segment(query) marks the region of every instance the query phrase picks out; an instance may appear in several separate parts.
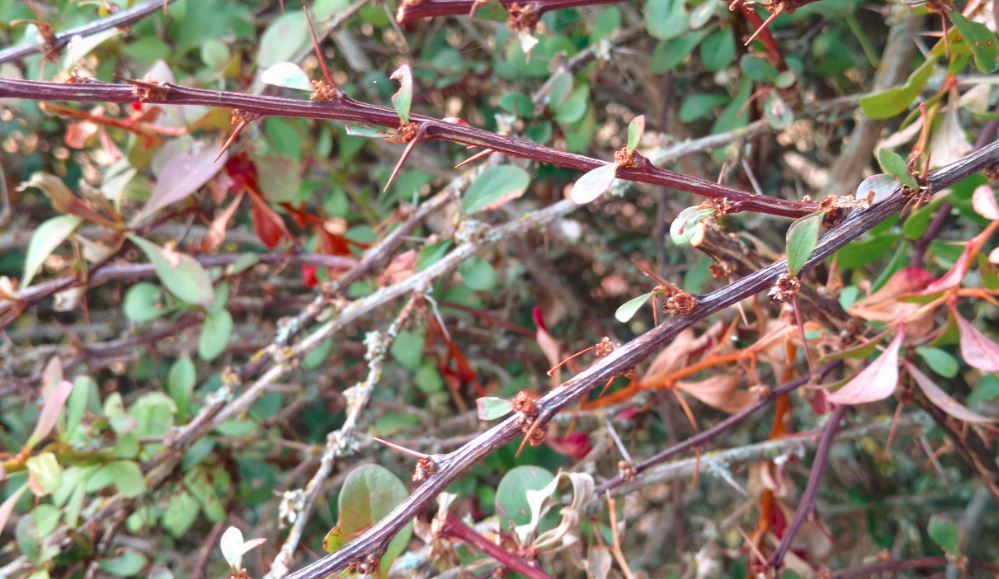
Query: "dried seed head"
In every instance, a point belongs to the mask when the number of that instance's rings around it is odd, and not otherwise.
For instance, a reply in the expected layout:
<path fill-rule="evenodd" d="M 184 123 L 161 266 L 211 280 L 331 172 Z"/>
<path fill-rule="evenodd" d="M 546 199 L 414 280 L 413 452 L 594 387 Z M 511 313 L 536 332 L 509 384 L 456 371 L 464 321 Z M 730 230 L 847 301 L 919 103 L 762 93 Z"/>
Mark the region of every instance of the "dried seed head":
<path fill-rule="evenodd" d="M 341 95 L 340 91 L 335 86 L 331 86 L 323 80 L 312 80 L 313 90 L 310 96 L 310 100 L 329 101 L 338 99 Z"/>
<path fill-rule="evenodd" d="M 731 276 L 733 269 L 731 265 L 723 262 L 717 262 L 711 264 L 709 267 L 709 271 L 713 279 L 720 279 L 722 280 L 727 279 Z"/>
<path fill-rule="evenodd" d="M 599 343 L 594 346 L 594 352 L 599 357 L 605 357 L 611 354 L 616 349 L 616 345 L 610 338 L 605 336 Z"/>
<path fill-rule="evenodd" d="M 514 32 L 529 31 L 533 31 L 540 19 L 540 15 L 533 4 L 526 4 L 522 6 L 517 3 L 513 3 L 508 8 L 508 17 L 507 24 L 509 29 Z"/>
<path fill-rule="evenodd" d="M 634 482 L 637 478 L 638 472 L 636 467 L 626 460 L 620 460 L 617 465 L 621 478 L 630 483 Z"/>
<path fill-rule="evenodd" d="M 664 311 L 668 314 L 672 315 L 681 314 L 688 314 L 694 311 L 696 307 L 696 298 L 687 292 L 681 290 L 677 290 L 667 298 L 664 307 Z"/>
<path fill-rule="evenodd" d="M 526 417 L 532 418 L 537 415 L 538 411 L 537 405 L 537 401 L 540 396 L 535 392 L 527 390 L 520 390 L 512 401 L 512 407 L 514 411 Z"/>
<path fill-rule="evenodd" d="M 529 440 L 529 444 L 533 447 L 537 447 L 543 444 L 546 434 L 546 428 L 542 426 L 539 426 L 531 432 Z"/>
<path fill-rule="evenodd" d="M 436 470 L 436 463 L 429 457 L 424 457 L 418 460 L 412 478 L 413 482 L 421 482 L 425 480 L 430 476 L 433 475 Z"/>
<path fill-rule="evenodd" d="M 788 274 L 781 275 L 768 293 L 768 297 L 773 301 L 782 303 L 791 300 L 798 292 L 800 288 L 800 281 L 795 277 Z"/>

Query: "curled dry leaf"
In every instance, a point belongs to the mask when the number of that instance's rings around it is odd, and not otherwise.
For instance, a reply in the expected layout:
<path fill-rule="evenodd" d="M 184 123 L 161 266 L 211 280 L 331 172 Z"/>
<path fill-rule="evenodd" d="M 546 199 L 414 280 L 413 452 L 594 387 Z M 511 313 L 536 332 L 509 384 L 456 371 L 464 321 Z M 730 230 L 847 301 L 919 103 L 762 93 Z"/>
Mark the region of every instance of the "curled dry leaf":
<path fill-rule="evenodd" d="M 244 194 L 240 194 L 229 206 L 213 219 L 210 225 L 206 236 L 202 243 L 202 251 L 208 252 L 213 250 L 219 246 L 224 240 L 226 235 L 227 225 L 241 202 Z"/>
<path fill-rule="evenodd" d="M 736 413 L 754 402 L 754 395 L 747 390 L 741 390 L 737 389 L 741 377 L 734 374 L 720 374 L 697 382 L 677 382 L 677 388 L 708 405 L 728 413 Z"/>
<path fill-rule="evenodd" d="M 929 285 L 920 295 L 930 295 L 959 286 L 970 268 L 974 257 L 999 225 L 999 221 L 994 221 L 980 233 L 966 243 L 958 259 L 947 273 Z"/>
<path fill-rule="evenodd" d="M 922 391 L 933 404 L 951 416 L 965 422 L 980 424 L 992 423 L 998 419 L 983 416 L 974 412 L 955 400 L 913 364 L 907 361 L 903 361 L 908 372 L 913 378 Z"/>
<path fill-rule="evenodd" d="M 928 312 L 915 319 L 909 318 L 921 308 L 920 304 L 901 301 L 903 297 L 917 295 L 933 282 L 933 275 L 918 266 L 910 266 L 897 271 L 881 289 L 853 304 L 848 311 L 851 315 L 868 321 L 890 323 L 905 319 L 912 335 L 922 335 L 932 327 L 932 313 Z"/>
<path fill-rule="evenodd" d="M 898 383 L 899 351 L 905 332 L 900 330 L 884 352 L 875 360 L 868 365 L 844 386 L 837 391 L 827 394 L 826 399 L 830 402 L 837 404 L 857 405 L 882 400 L 892 395 Z"/>
<path fill-rule="evenodd" d="M 960 349 L 962 357 L 969 365 L 985 372 L 999 372 L 999 345 L 983 334 L 970 322 L 964 319 L 954 308 L 952 312 L 958 324 L 960 335 Z"/>

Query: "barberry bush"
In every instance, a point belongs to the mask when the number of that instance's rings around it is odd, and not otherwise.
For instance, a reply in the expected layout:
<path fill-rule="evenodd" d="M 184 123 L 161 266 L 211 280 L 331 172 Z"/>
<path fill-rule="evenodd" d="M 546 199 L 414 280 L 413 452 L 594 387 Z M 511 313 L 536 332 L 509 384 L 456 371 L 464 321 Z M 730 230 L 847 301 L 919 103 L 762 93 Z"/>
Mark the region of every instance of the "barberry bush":
<path fill-rule="evenodd" d="M 735 577 L 990 576 L 999 572 L 999 433 L 998 250 L 999 106 L 996 2 L 874 2 L 855 0 L 340 0 L 235 2 L 223 0 L 0 0 L 0 577 L 595 577 Z"/>

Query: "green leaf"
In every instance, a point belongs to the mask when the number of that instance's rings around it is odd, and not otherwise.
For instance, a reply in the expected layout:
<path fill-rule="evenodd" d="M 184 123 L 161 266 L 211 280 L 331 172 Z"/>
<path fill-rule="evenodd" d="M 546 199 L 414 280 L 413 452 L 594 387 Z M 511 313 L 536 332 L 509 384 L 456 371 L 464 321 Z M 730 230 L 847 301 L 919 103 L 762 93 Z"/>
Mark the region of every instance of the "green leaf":
<path fill-rule="evenodd" d="M 91 391 L 96 392 L 96 384 L 93 379 L 86 376 L 81 376 L 74 380 L 72 391 L 67 402 L 65 411 L 66 417 L 66 427 L 64 433 L 64 438 L 69 441 L 72 441 L 85 413 L 87 404 Z"/>
<path fill-rule="evenodd" d="M 393 359 L 403 367 L 413 370 L 419 368 L 423 355 L 423 350 L 425 338 L 424 334 L 406 330 L 399 332 L 390 349 Z"/>
<path fill-rule="evenodd" d="M 644 115 L 638 115 L 629 123 L 626 149 L 630 152 L 635 150 L 639 143 L 644 132 L 646 120 Z"/>
<path fill-rule="evenodd" d="M 198 356 L 207 362 L 213 360 L 225 351 L 229 343 L 233 328 L 233 320 L 231 315 L 227 310 L 223 309 L 218 312 L 205 317 L 198 343 Z"/>
<path fill-rule="evenodd" d="M 373 464 L 366 464 L 354 469 L 345 479 L 338 499 L 339 515 L 339 525 L 345 537 L 352 537 L 365 530 L 382 519 L 393 509 L 407 498 L 409 494 L 401 480 L 386 468 Z M 412 534 L 412 524 L 408 524 L 395 536 L 382 555 L 380 567 L 385 574 L 393 560 L 404 551 Z"/>
<path fill-rule="evenodd" d="M 346 124 L 345 129 L 347 135 L 365 138 L 386 138 L 396 135 L 395 131 L 379 127 L 363 125 L 356 125 Z"/>
<path fill-rule="evenodd" d="M 966 18 L 957 10 L 948 12 L 948 16 L 960 33 L 965 42 L 971 49 L 976 65 L 981 72 L 986 74 L 994 72 L 999 64 L 996 59 L 999 54 L 999 43 L 995 34 L 984 25 L 980 23 L 971 21 Z"/>
<path fill-rule="evenodd" d="M 173 251 L 168 251 L 149 241 L 136 235 L 128 235 L 129 239 L 139 247 L 151 261 L 160 280 L 167 289 L 178 298 L 189 303 L 205 306 L 211 305 L 215 299 L 215 295 L 209 275 L 195 259 L 188 255 Z"/>
<path fill-rule="evenodd" d="M 534 117 L 534 105 L 529 96 L 519 92 L 510 92 L 502 96 L 499 101 L 500 107 L 519 118 L 530 119 Z"/>
<path fill-rule="evenodd" d="M 700 93 L 687 96 L 683 101 L 680 107 L 679 114 L 680 121 L 684 123 L 689 123 L 697 120 L 705 116 L 713 110 L 725 104 L 731 100 L 729 95 Z"/>
<path fill-rule="evenodd" d="M 662 74 L 670 71 L 677 67 L 683 60 L 687 58 L 707 34 L 708 30 L 701 30 L 688 32 L 676 38 L 658 42 L 653 50 L 650 63 L 650 71 L 656 74 Z"/>
<path fill-rule="evenodd" d="M 745 76 L 756 82 L 772 82 L 776 80 L 778 75 L 777 71 L 767 59 L 747 54 L 741 57 L 739 65 L 742 72 Z M 793 80 L 793 72 L 791 77 Z"/>
<path fill-rule="evenodd" d="M 123 308 L 126 317 L 134 323 L 143 323 L 160 317 L 166 313 L 162 298 L 162 289 L 154 284 L 147 282 L 139 282 L 128 289 L 125 296 Z"/>
<path fill-rule="evenodd" d="M 917 97 L 924 87 L 933 71 L 937 58 L 933 56 L 925 62 L 911 74 L 904 85 L 896 87 L 862 98 L 860 102 L 862 110 L 868 117 L 878 120 L 890 118 L 899 114 L 908 109 L 913 100 Z"/>
<path fill-rule="evenodd" d="M 654 292 L 649 292 L 631 299 L 620 306 L 615 313 L 615 317 L 619 322 L 626 323 L 631 320 L 634 315 L 640 310 L 643 305 L 650 300 Z"/>
<path fill-rule="evenodd" d="M 500 519 L 502 528 L 509 528 L 511 522 L 516 525 L 523 525 L 529 523 L 531 519 L 530 505 L 527 500 L 527 490 L 543 490 L 555 477 L 547 470 L 540 467 L 524 465 L 513 468 L 501 480 L 496 490 L 495 504 L 496 512 Z"/>
<path fill-rule="evenodd" d="M 22 289 L 29 287 L 31 281 L 49 255 L 59 245 L 78 227 L 82 219 L 74 215 L 61 215 L 47 220 L 36 228 L 30 240 L 25 261 L 24 273 L 19 284 Z"/>
<path fill-rule="evenodd" d="M 484 421 L 490 421 L 498 419 L 508 414 L 512 411 L 513 405 L 511 401 L 506 399 L 495 397 L 482 397 L 477 399 L 477 412 L 479 420 Z"/>
<path fill-rule="evenodd" d="M 686 31 L 688 27 L 689 17 L 684 0 L 647 0 L 643 10 L 646 29 L 655 38 L 663 40 L 675 37 Z"/>
<path fill-rule="evenodd" d="M 444 383 L 439 370 L 433 361 L 428 359 L 419 366 L 414 377 L 414 382 L 421 391 L 430 394 L 443 391 L 444 387 Z"/>
<path fill-rule="evenodd" d="M 305 14 L 301 11 L 289 11 L 273 20 L 260 37 L 255 63 L 259 68 L 268 68 L 281 62 L 292 60 L 299 51 L 306 46 L 309 41 L 309 36 Z"/>
<path fill-rule="evenodd" d="M 948 352 L 939 348 L 927 347 L 919 347 L 915 350 L 919 355 L 935 373 L 944 377 L 951 378 L 955 377 L 958 373 L 959 367 L 958 361 Z"/>
<path fill-rule="evenodd" d="M 497 278 L 495 270 L 489 262 L 483 259 L 477 257 L 473 257 L 461 264 L 458 269 L 464 284 L 471 289 L 479 291 L 483 291 L 493 289 L 496 285 Z"/>
<path fill-rule="evenodd" d="M 936 544 L 949 554 L 956 555 L 960 554 L 959 547 L 959 532 L 956 525 L 950 520 L 944 516 L 938 514 L 930 517 L 927 530 L 930 537 Z"/>
<path fill-rule="evenodd" d="M 572 187 L 569 196 L 574 202 L 581 205 L 591 202 L 604 193 L 612 186 L 615 179 L 617 168 L 616 164 L 611 163 L 603 165 L 589 171 L 579 178 Z"/>
<path fill-rule="evenodd" d="M 967 398 L 968 404 L 980 404 L 989 402 L 999 397 L 999 378 L 994 374 L 985 374 L 978 380 L 971 393 Z"/>
<path fill-rule="evenodd" d="M 403 65 L 393 72 L 390 78 L 399 81 L 400 87 L 391 99 L 396 112 L 399 117 L 402 124 L 408 124 L 412 101 L 413 89 L 413 82 L 411 70 L 409 65 Z"/>
<path fill-rule="evenodd" d="M 147 557 L 134 550 L 127 549 L 115 557 L 110 559 L 100 560 L 98 564 L 101 569 L 112 575 L 123 577 L 127 577 L 137 575 L 148 563 Z"/>
<path fill-rule="evenodd" d="M 53 453 L 49 452 L 45 452 L 28 458 L 26 462 L 26 466 L 29 474 L 34 482 L 32 487 L 35 492 L 36 496 L 44 496 L 53 493 L 58 489 L 62 479 L 62 469 Z"/>
<path fill-rule="evenodd" d="M 732 29 L 720 29 L 711 33 L 704 41 L 701 45 L 699 51 L 702 63 L 707 70 L 713 72 L 719 71 L 729 66 L 734 60 L 736 53 L 736 46 Z"/>
<path fill-rule="evenodd" d="M 308 76 L 297 64 L 289 62 L 282 62 L 274 65 L 265 70 L 261 75 L 261 82 L 269 85 L 311 92 L 313 87 Z"/>
<path fill-rule="evenodd" d="M 690 242 L 696 232 L 696 225 L 703 219 L 713 214 L 714 210 L 710 208 L 706 208 L 698 206 L 685 208 L 673 221 L 670 227 L 670 239 L 677 245 L 684 245 Z"/>
<path fill-rule="evenodd" d="M 794 221 L 788 230 L 786 238 L 786 245 L 788 268 L 790 275 L 795 276 L 810 258 L 817 244 L 823 218 L 822 212 L 817 212 Z"/>
<path fill-rule="evenodd" d="M 437 262 L 445 256 L 452 243 L 450 239 L 443 239 L 436 242 L 426 245 L 422 248 L 416 264 L 416 271 L 418 272 L 423 270 Z"/>
<path fill-rule="evenodd" d="M 621 25 L 621 14 L 619 9 L 615 6 L 610 6 L 603 9 L 594 20 L 590 33 L 590 40 L 591 44 L 596 44 L 602 40 L 611 38 L 613 34 Z"/>
<path fill-rule="evenodd" d="M 878 149 L 877 156 L 878 162 L 882 170 L 889 175 L 897 179 L 905 186 L 912 190 L 918 189 L 918 184 L 915 179 L 909 172 L 906 162 L 902 157 L 893 151 L 887 148 Z"/>
<path fill-rule="evenodd" d="M 462 213 L 471 214 L 497 207 L 508 201 L 518 198 L 526 191 L 531 179 L 525 170 L 513 165 L 498 165 L 484 170 L 470 186 L 466 192 L 462 201 Z"/>
<path fill-rule="evenodd" d="M 121 460 L 112 462 L 103 467 L 100 472 L 104 472 L 110 479 L 121 494 L 127 498 L 134 498 L 144 493 L 146 489 L 145 481 L 140 468 L 136 462 Z"/>
<path fill-rule="evenodd" d="M 191 398 L 196 380 L 196 369 L 194 363 L 188 355 L 184 354 L 172 364 L 167 379 L 167 391 L 176 405 L 181 419 L 187 419 Z"/>
<path fill-rule="evenodd" d="M 197 518 L 200 506 L 197 500 L 186 491 L 181 491 L 171 497 L 164 511 L 162 520 L 164 528 L 174 536 L 178 538 L 186 534 Z"/>

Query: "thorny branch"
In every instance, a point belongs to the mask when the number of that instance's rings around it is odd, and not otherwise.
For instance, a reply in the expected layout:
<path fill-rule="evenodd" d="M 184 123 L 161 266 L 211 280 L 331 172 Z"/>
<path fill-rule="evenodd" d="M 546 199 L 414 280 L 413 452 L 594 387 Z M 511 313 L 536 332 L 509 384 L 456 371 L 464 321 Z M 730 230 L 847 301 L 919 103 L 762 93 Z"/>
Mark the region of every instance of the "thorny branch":
<path fill-rule="evenodd" d="M 49 52 L 58 50 L 65 46 L 75 37 L 86 37 L 112 28 L 128 26 L 156 12 L 166 10 L 167 6 L 176 0 L 150 0 L 128 9 L 121 10 L 109 16 L 57 34 L 52 37 L 52 41 L 42 45 L 32 44 L 13 46 L 0 51 L 0 64 L 20 59 L 35 53 L 44 51 Z"/>
<path fill-rule="evenodd" d="M 781 260 L 753 274 L 699 298 L 695 312 L 677 316 L 624 345 L 537 401 L 539 423 L 544 424 L 556 414 L 608 379 L 633 367 L 681 331 L 712 313 L 734 304 L 770 286 L 778 277 L 786 272 L 786 260 Z M 435 456 L 436 473 L 415 489 L 410 496 L 387 516 L 337 552 L 311 564 L 289 576 L 295 579 L 322 577 L 340 570 L 369 554 L 381 552 L 396 533 L 467 468 L 521 433 L 518 416 L 512 416 L 451 453 Z M 823 236 L 808 262 L 809 266 L 822 261 L 836 250 L 900 210 L 910 199 L 903 190 L 896 190 L 888 199 L 852 216 Z M 927 183 L 931 190 L 939 190 L 979 170 L 994 167 L 999 163 L 999 141 L 971 154 L 960 161 L 930 174 Z"/>
<path fill-rule="evenodd" d="M 399 119 L 394 110 L 365 103 L 343 96 L 331 101 L 306 100 L 201 89 L 166 83 L 155 85 L 114 84 L 89 81 L 73 84 L 41 82 L 0 78 L 0 98 L 22 98 L 45 101 L 109 102 L 127 103 L 139 100 L 150 103 L 226 107 L 263 116 L 273 116 L 336 120 L 395 128 L 399 127 Z M 730 213 L 748 211 L 793 218 L 804 216 L 818 210 L 818 203 L 810 201 L 796 201 L 745 192 L 725 185 L 659 168 L 643 158 L 636 167 L 619 167 L 616 178 L 657 185 L 717 200 L 725 200 Z M 606 165 L 605 161 L 536 144 L 527 140 L 500 135 L 462 123 L 451 122 L 421 115 L 411 115 L 422 140 L 441 140 L 489 149 L 511 156 L 585 172 Z"/>

